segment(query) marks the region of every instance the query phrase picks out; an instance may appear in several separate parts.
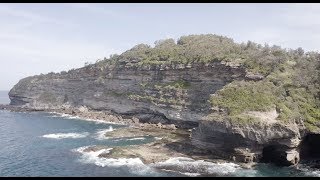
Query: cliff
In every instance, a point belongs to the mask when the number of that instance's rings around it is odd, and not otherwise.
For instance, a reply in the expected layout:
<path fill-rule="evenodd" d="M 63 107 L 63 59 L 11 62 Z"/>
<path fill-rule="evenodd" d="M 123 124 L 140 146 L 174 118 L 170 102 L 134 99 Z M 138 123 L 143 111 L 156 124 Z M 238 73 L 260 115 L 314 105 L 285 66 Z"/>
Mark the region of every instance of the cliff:
<path fill-rule="evenodd" d="M 58 109 L 62 106 L 71 106 L 76 107 L 85 106 L 91 109 L 98 110 L 110 110 L 119 114 L 136 116 L 140 119 L 155 123 L 171 123 L 173 120 L 181 126 L 192 125 L 196 126 L 199 120 L 210 111 L 209 95 L 235 79 L 243 79 L 245 74 L 244 70 L 240 68 L 234 68 L 224 65 L 218 62 L 207 64 L 195 64 L 187 67 L 181 63 L 167 69 L 162 69 L 158 66 L 137 68 L 133 67 L 126 67 L 120 65 L 104 69 L 93 65 L 72 71 L 66 74 L 57 74 L 29 77 L 21 80 L 9 93 L 12 105 L 24 105 L 30 108 L 39 109 Z M 182 123 L 178 123 L 178 121 L 186 121 Z"/>
<path fill-rule="evenodd" d="M 179 128 L 193 128 L 191 140 L 195 146 L 208 150 L 214 153 L 237 161 L 248 162 L 257 161 L 274 162 L 280 165 L 290 165 L 299 163 L 301 153 L 305 157 L 310 157 L 318 153 L 320 149 L 309 142 L 318 139 L 320 118 L 319 105 L 318 79 L 307 79 L 309 74 L 301 71 L 302 67 L 317 68 L 319 63 L 319 54 L 306 54 L 300 50 L 286 51 L 277 47 L 265 47 L 249 42 L 245 44 L 238 44 L 225 37 L 213 35 L 192 35 L 179 38 L 177 45 L 173 40 L 157 41 L 154 49 L 147 45 L 138 45 L 120 55 L 115 55 L 109 58 L 81 68 L 59 73 L 52 73 L 24 78 L 12 88 L 9 94 L 11 104 L 35 110 L 51 110 L 72 107 L 86 107 L 93 110 L 108 111 L 125 116 L 132 116 L 138 118 L 140 122 L 174 124 Z M 318 77 L 318 69 L 311 72 Z M 303 60 L 307 60 L 311 63 L 306 65 Z M 313 135 L 311 141 L 309 135 Z"/>

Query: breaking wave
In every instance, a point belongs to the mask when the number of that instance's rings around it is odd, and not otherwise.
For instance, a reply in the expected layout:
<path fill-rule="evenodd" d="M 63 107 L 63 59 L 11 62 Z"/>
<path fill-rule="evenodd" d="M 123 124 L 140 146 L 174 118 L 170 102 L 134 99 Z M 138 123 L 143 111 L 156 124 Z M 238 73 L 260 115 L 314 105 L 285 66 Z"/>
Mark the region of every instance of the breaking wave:
<path fill-rule="evenodd" d="M 41 136 L 45 138 L 58 139 L 72 138 L 76 139 L 74 138 L 84 138 L 88 136 L 90 134 L 87 132 L 83 132 L 85 133 L 62 133 L 48 134 Z"/>
<path fill-rule="evenodd" d="M 103 140 L 108 139 L 110 138 L 105 136 L 105 134 L 108 132 L 110 132 L 114 130 L 112 126 L 108 126 L 110 127 L 108 129 L 104 129 L 97 132 L 96 135 L 95 139 L 99 140 Z"/>
<path fill-rule="evenodd" d="M 170 158 L 169 160 L 162 162 L 152 164 L 151 166 L 154 167 L 165 170 L 170 170 L 175 171 L 188 176 L 199 176 L 200 174 L 209 175 L 225 176 L 226 175 L 235 173 L 240 170 L 242 170 L 242 169 L 239 165 L 232 163 L 217 163 L 209 162 L 202 160 L 194 160 L 190 158 L 182 157 L 177 157 L 173 158 Z"/>
<path fill-rule="evenodd" d="M 103 149 L 93 152 L 95 151 L 83 151 L 87 148 L 91 146 L 85 146 L 72 150 L 75 152 L 81 153 L 81 156 L 79 160 L 80 162 L 90 164 L 94 164 L 101 167 L 120 167 L 124 166 L 128 168 L 131 173 L 133 173 L 141 175 L 146 175 L 151 173 L 153 175 L 157 175 L 158 173 L 152 171 L 152 168 L 151 168 L 146 165 L 138 158 L 119 158 L 117 159 L 113 158 L 109 158 L 99 157 L 100 154 L 105 153 L 110 153 L 110 150 L 112 150 L 112 148 Z"/>
<path fill-rule="evenodd" d="M 86 147 L 87 148 L 91 146 L 85 146 L 72 150 L 76 152 L 81 153 L 80 162 L 90 164 L 94 164 L 101 167 L 127 167 L 130 172 L 141 175 L 145 175 L 150 174 L 154 175 L 158 174 L 157 169 L 174 172 L 186 176 L 190 176 L 211 175 L 220 176 L 233 175 L 240 171 L 245 170 L 238 165 L 233 163 L 217 163 L 209 162 L 202 160 L 194 160 L 190 158 L 180 157 L 172 158 L 166 161 L 162 162 L 155 163 L 148 165 L 144 164 L 139 158 L 109 158 L 99 157 L 100 154 L 105 153 L 109 153 L 112 148 L 108 148 L 102 149 L 95 151 L 85 151 Z"/>

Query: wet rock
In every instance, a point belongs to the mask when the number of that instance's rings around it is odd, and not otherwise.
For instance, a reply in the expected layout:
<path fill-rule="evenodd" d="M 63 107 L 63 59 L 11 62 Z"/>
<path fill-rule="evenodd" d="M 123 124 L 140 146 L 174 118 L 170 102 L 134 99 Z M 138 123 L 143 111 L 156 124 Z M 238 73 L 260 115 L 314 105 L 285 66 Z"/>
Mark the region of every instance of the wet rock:
<path fill-rule="evenodd" d="M 234 150 L 234 154 L 232 158 L 234 162 L 235 161 L 238 162 L 249 163 L 256 162 L 257 159 L 255 153 L 251 153 L 250 149 L 246 148 L 235 148 Z"/>
<path fill-rule="evenodd" d="M 300 160 L 300 156 L 299 151 L 298 153 L 296 149 L 291 149 L 293 150 L 289 150 L 285 152 L 286 154 L 286 161 L 288 161 L 288 164 L 293 165 L 299 164 L 298 163 Z"/>

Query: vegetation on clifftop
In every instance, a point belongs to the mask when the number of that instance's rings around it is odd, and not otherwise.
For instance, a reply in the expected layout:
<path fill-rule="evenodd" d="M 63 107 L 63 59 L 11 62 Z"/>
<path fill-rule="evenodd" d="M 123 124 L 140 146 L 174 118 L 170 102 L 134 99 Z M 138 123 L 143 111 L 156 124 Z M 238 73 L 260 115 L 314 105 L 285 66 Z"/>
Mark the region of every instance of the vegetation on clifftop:
<path fill-rule="evenodd" d="M 206 63 L 216 61 L 232 63 L 245 68 L 248 73 L 261 75 L 265 78 L 259 81 L 234 81 L 217 92 L 210 99 L 213 108 L 218 107 L 226 110 L 226 115 L 243 122 L 250 122 L 254 120 L 250 117 L 244 116 L 243 112 L 250 111 L 267 111 L 275 107 L 279 115 L 278 119 L 283 122 L 287 122 L 298 119 L 303 120 L 307 128 L 312 131 L 317 130 L 317 126 L 320 126 L 320 54 L 316 52 L 304 52 L 303 48 L 294 49 L 284 49 L 278 46 L 261 45 L 250 41 L 246 43 L 235 43 L 232 39 L 222 36 L 207 34 L 200 35 L 181 36 L 177 41 L 170 39 L 156 41 L 154 47 L 144 44 L 140 44 L 125 52 L 120 55 L 115 55 L 98 63 L 107 65 L 114 64 L 124 64 L 128 67 L 137 67 L 145 65 L 187 64 L 198 63 Z M 170 85 L 180 88 L 188 88 L 188 83 L 183 82 Z"/>
<path fill-rule="evenodd" d="M 245 111 L 265 111 L 269 110 L 273 107 L 276 102 L 276 98 L 275 92 L 276 86 L 272 85 L 274 83 L 261 81 L 262 82 L 254 82 L 236 81 L 226 86 L 222 90 L 211 96 L 211 102 L 213 106 L 217 106 L 222 107 L 227 109 L 229 115 L 234 115 L 239 114 Z"/>
<path fill-rule="evenodd" d="M 231 62 L 242 65 L 252 72 L 267 75 L 274 71 L 275 68 L 289 59 L 302 55 L 304 53 L 302 49 L 293 50 L 287 51 L 278 46 L 274 46 L 262 45 L 249 41 L 246 43 L 236 43 L 230 38 L 223 36 L 208 34 L 203 34 L 201 35 L 192 35 L 180 37 L 176 42 L 172 39 L 168 39 L 156 41 L 154 47 L 144 44 L 140 44 L 125 52 L 120 55 L 113 55 L 109 60 L 105 61 L 106 63 L 115 62 L 124 62 L 129 66 L 153 65 L 170 64 L 206 63 L 214 61 L 220 61 Z"/>
<path fill-rule="evenodd" d="M 226 109 L 229 117 L 238 117 L 243 116 L 243 113 L 249 111 L 267 111 L 274 106 L 279 114 L 278 120 L 285 122 L 297 120 L 303 120 L 306 127 L 311 131 L 316 131 L 320 125 L 320 85 L 319 81 L 320 77 L 320 55 L 314 52 L 304 53 L 302 49 L 300 49 L 293 51 L 289 51 L 281 50 L 284 52 L 279 54 L 279 61 L 274 63 L 278 66 L 266 66 L 265 69 L 273 69 L 263 80 L 257 82 L 251 81 L 235 81 L 225 87 L 212 96 L 210 100 L 213 107 L 217 106 Z M 273 64 L 272 62 L 265 64 Z"/>

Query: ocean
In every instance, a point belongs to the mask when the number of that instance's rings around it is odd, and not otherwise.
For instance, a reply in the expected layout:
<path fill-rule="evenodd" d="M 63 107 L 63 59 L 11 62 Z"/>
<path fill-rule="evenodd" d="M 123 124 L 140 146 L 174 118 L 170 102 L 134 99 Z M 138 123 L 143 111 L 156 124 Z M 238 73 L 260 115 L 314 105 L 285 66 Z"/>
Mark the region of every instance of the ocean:
<path fill-rule="evenodd" d="M 127 146 L 148 143 L 154 141 L 154 137 L 147 137 L 128 139 L 114 140 L 103 136 L 104 132 L 112 131 L 118 128 L 124 128 L 123 125 L 110 124 L 103 122 L 80 119 L 71 116 L 40 112 L 11 112 L 0 109 L 0 176 L 27 176 L 31 177 L 46 176 L 72 176 L 81 177 L 90 176 L 92 177 L 103 176 L 196 176 L 201 175 L 200 170 L 203 172 L 203 167 L 208 174 L 215 176 L 319 176 L 320 172 L 303 167 L 299 170 L 289 167 L 280 168 L 269 164 L 259 164 L 255 169 L 244 169 L 234 163 L 214 163 L 198 160 L 192 160 L 184 158 L 175 157 L 156 166 L 175 166 L 178 171 L 168 171 L 162 170 L 151 165 L 145 165 L 139 158 L 117 159 L 100 158 L 94 153 L 89 153 L 81 151 L 86 147 L 96 145 L 119 146 Z M 7 92 L 0 94 L 1 103 L 8 103 Z"/>
<path fill-rule="evenodd" d="M 10 100 L 8 96 L 8 91 L 0 91 L 0 104 L 9 104 L 10 102 Z"/>

